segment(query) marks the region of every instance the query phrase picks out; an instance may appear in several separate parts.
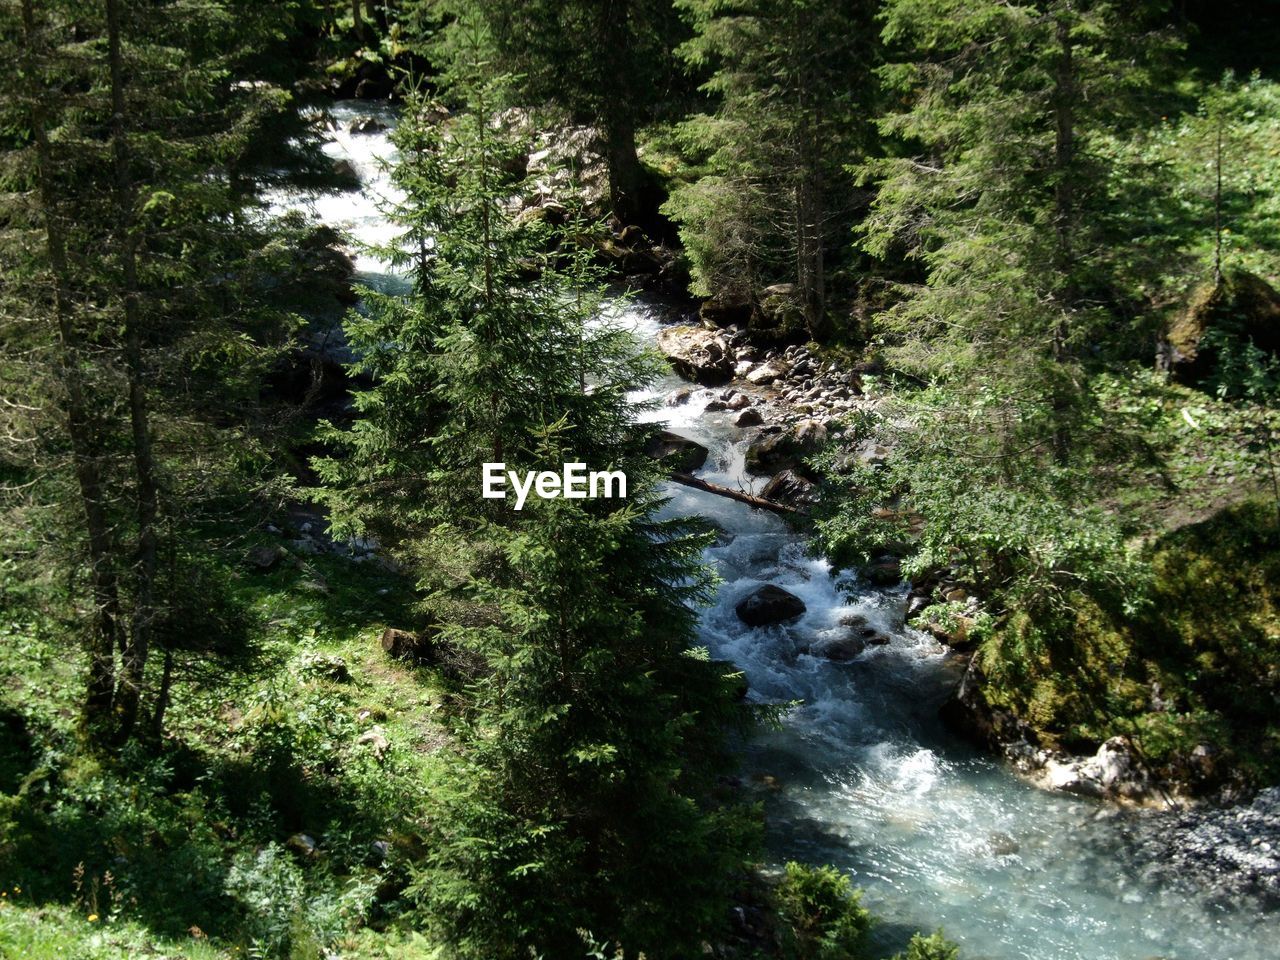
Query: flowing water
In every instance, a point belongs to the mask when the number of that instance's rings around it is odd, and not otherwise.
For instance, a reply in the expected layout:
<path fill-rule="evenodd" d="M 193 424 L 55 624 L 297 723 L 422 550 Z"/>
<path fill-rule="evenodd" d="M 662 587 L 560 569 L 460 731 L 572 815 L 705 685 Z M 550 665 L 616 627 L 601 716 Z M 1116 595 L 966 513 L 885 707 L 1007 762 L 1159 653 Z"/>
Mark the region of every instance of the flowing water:
<path fill-rule="evenodd" d="M 744 759 L 748 774 L 768 796 L 769 838 L 773 859 L 831 863 L 848 872 L 882 922 L 874 936 L 884 951 L 900 948 L 913 930 L 943 927 L 969 960 L 1143 960 L 1158 957 L 1185 960 L 1273 960 L 1280 955 L 1280 918 L 1253 901 L 1230 903 L 1218 888 L 1163 880 L 1130 857 L 1134 837 L 1161 830 L 1164 820 L 1037 790 L 950 738 L 937 721 L 937 709 L 958 678 L 955 662 L 932 639 L 903 625 L 904 593 L 870 586 L 806 552 L 803 540 L 778 517 L 720 497 L 673 484 L 668 512 L 706 517 L 725 532 L 706 554 L 724 582 L 701 620 L 701 638 L 715 658 L 731 660 L 746 673 L 754 700 L 796 704 L 779 730 L 757 736 Z M 353 116 L 371 113 L 368 104 L 339 104 L 330 109 L 339 126 L 326 150 L 356 166 L 364 185 L 359 193 L 316 200 L 316 214 L 365 243 L 385 243 L 395 234 L 378 211 L 381 200 L 396 199 L 379 162 L 393 154 L 385 134 L 351 135 L 344 129 Z M 734 414 L 703 411 L 712 393 L 701 389 L 678 407 L 657 406 L 649 415 L 711 450 L 702 478 L 729 486 L 757 490 L 764 480 L 746 475 L 743 456 L 750 433 L 731 425 Z M 849 613 L 859 613 L 892 638 L 848 663 L 835 664 L 804 652 Z M 796 623 L 753 630 L 738 620 L 733 607 L 764 582 L 777 584 L 802 597 L 808 610 Z M 635 301 L 615 304 L 604 321 L 625 325 L 650 342 L 671 311 L 659 305 Z M 387 288 L 397 282 L 376 259 L 363 254 L 356 262 L 363 281 Z M 673 376 L 650 391 L 658 399 L 682 384 Z"/>

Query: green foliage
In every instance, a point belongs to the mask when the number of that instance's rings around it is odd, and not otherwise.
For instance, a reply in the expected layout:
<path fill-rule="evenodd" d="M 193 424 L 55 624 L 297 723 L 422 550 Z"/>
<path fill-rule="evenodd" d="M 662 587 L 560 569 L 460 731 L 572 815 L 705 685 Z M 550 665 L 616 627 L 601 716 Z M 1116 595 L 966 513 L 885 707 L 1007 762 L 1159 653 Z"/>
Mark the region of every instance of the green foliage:
<path fill-rule="evenodd" d="M 1166 117 L 1138 135 L 1119 139 L 1113 148 L 1152 168 L 1163 169 L 1167 185 L 1145 231 L 1181 246 L 1185 259 L 1179 269 L 1163 274 L 1148 270 L 1144 281 L 1152 288 L 1170 286 L 1179 292 L 1189 278 L 1211 279 L 1219 253 L 1222 268 L 1240 267 L 1263 277 L 1275 276 L 1275 257 L 1280 248 L 1280 207 L 1271 188 L 1280 166 L 1280 84 L 1256 75 L 1244 80 L 1229 73 L 1202 88 L 1196 109 Z"/>
<path fill-rule="evenodd" d="M 884 39 L 914 52 L 914 59 L 884 67 L 882 77 L 910 106 L 881 120 L 882 133 L 919 145 L 912 156 L 873 160 L 860 169 L 879 188 L 871 214 L 861 228 L 867 250 L 882 258 L 918 260 L 928 282 L 900 287 L 901 302 L 881 317 L 889 360 L 911 375 L 964 391 L 969 384 L 991 415 L 988 429 L 1003 432 L 1014 424 L 1028 456 L 1067 458 L 1092 409 L 1084 361 L 1112 318 L 1098 307 L 1126 286 L 1125 266 L 1136 243 L 1112 185 L 1142 180 L 1143 169 L 1121 163 L 1105 150 L 1113 130 L 1122 129 L 1153 82 L 1148 59 L 1165 46 L 1143 30 L 1145 10 L 1104 2 L 1080 4 L 935 3 L 930 0 L 903 0 L 886 5 Z M 953 449 L 964 449 L 966 437 L 951 437 Z"/>
<path fill-rule="evenodd" d="M 492 74 L 512 77 L 506 104 L 549 112 L 553 118 L 592 126 L 598 131 L 609 172 L 610 204 L 616 215 L 626 223 L 649 221 L 654 205 L 637 152 L 636 131 L 682 105 L 683 83 L 673 51 L 683 36 L 683 26 L 669 0 L 632 0 L 625 5 L 601 4 L 584 0 L 530 0 L 517 4 L 496 0 L 450 0 L 442 6 L 455 18 L 435 44 L 432 54 L 450 72 L 475 60 L 471 32 L 480 27 L 484 44 L 483 58 Z"/>
<path fill-rule="evenodd" d="M 1201 789 L 1211 789 L 1234 768 L 1237 775 L 1256 783 L 1270 782 L 1277 772 L 1280 741 L 1268 704 L 1274 695 L 1274 661 L 1280 653 L 1280 623 L 1277 619 L 1275 529 L 1274 512 L 1254 501 L 1171 533 L 1152 543 L 1144 559 L 1151 571 L 1150 603 L 1135 615 L 1126 614 L 1105 597 L 1082 587 L 1069 594 L 1075 615 L 1049 626 L 1021 613 L 999 628 L 981 650 L 982 663 L 994 672 L 988 693 L 991 700 L 1029 720 L 1049 738 L 1080 748 L 1117 735 L 1131 736 L 1156 770 Z M 1203 743 L 1213 752 L 1212 768 L 1196 768 L 1191 752 Z M 1028 646 L 1034 637 L 1035 657 L 1019 652 Z"/>
<path fill-rule="evenodd" d="M 375 387 L 354 394 L 359 418 L 351 430 L 326 430 L 325 437 L 342 455 L 318 461 L 317 470 L 331 491 L 319 493 L 334 509 L 339 532 L 372 532 L 392 548 L 408 546 L 441 524 L 468 523 L 506 509 L 481 498 L 481 464 L 506 461 L 509 470 L 546 469 L 535 448 L 543 431 L 552 427 L 566 438 L 565 456 L 598 470 L 625 465 L 642 475 L 636 438 L 628 435 L 625 392 L 652 376 L 657 366 L 621 331 L 592 323 L 601 300 L 596 278 L 569 231 L 516 221 L 505 202 L 524 187 L 513 160 L 529 148 L 528 135 L 502 125 L 497 115 L 507 79 L 485 77 L 478 62 L 467 75 L 460 63 L 454 67 L 457 82 L 473 92 L 473 105 L 443 130 L 426 94 L 413 95 L 394 137 L 404 158 L 392 173 L 407 198 L 387 214 L 404 232 L 384 253 L 410 273 L 415 293 L 409 297 L 366 292 L 367 310 L 349 317 L 346 334 L 360 358 L 353 372 L 374 378 Z M 471 53 L 479 58 L 482 45 L 477 37 Z"/>
<path fill-rule="evenodd" d="M 426 848 L 412 866 L 411 896 L 428 931 L 466 957 L 502 958 L 538 951 L 561 957 L 581 948 L 578 929 L 639 946 L 652 956 L 688 953 L 722 922 L 727 892 L 752 844 L 752 822 L 712 792 L 728 726 L 738 717 L 730 680 L 691 649 L 695 606 L 706 597 L 707 577 L 698 560 L 702 541 L 685 522 L 654 522 L 656 469 L 641 452 L 648 436 L 626 394 L 651 380 L 658 367 L 629 337 L 595 319 L 602 290 L 576 245 L 583 223 L 556 230 L 514 219 L 505 201 L 522 190 L 517 158 L 528 146 L 498 115 L 507 80 L 486 75 L 484 31 L 460 23 L 451 40 L 471 44 L 452 64 L 450 78 L 469 107 L 441 129 L 425 96 L 413 94 L 396 137 L 402 158 L 392 173 L 406 198 L 388 213 L 404 232 L 388 253 L 408 269 L 410 290 L 369 298 L 369 313 L 350 317 L 347 333 L 373 386 L 356 395 L 357 420 L 349 431 L 326 431 L 344 454 L 317 462 L 338 530 L 371 531 L 412 570 L 438 646 L 465 654 L 477 667 L 460 682 L 450 728 L 457 750 L 431 787 Z M 509 502 L 481 498 L 483 462 L 505 462 L 509 470 L 545 469 L 567 461 L 626 471 L 628 501 L 531 500 L 517 513 Z"/>
<path fill-rule="evenodd" d="M 830 866 L 814 867 L 789 861 L 774 894 L 782 927 L 783 956 L 796 960 L 850 960 L 859 956 L 872 921 L 869 912 L 860 905 L 860 893 L 852 888 L 849 877 Z"/>
<path fill-rule="evenodd" d="M 942 931 L 938 931 L 931 935 L 915 934 L 911 940 L 906 951 L 895 956 L 894 960 L 959 960 L 959 947 L 946 940 Z"/>
<path fill-rule="evenodd" d="M 683 122 L 679 132 L 697 176 L 675 190 L 663 210 L 681 226 L 680 236 L 693 270 L 693 291 L 703 296 L 755 297 L 762 288 L 785 281 L 799 284 L 795 307 L 815 338 L 828 333 L 828 275 L 848 250 L 848 226 L 856 199 L 845 184 L 844 166 L 860 158 L 869 147 L 868 107 L 872 100 L 871 5 L 818 3 L 802 0 L 755 3 L 726 3 L 721 0 L 685 0 L 677 5 L 693 27 L 694 36 L 679 49 L 691 69 L 711 72 L 702 89 L 711 102 L 708 111 Z"/>
<path fill-rule="evenodd" d="M 1004 441 L 981 434 L 992 414 L 984 399 L 958 395 L 939 388 L 913 392 L 904 390 L 859 425 L 861 430 L 893 445 L 895 453 L 887 466 L 839 472 L 840 452 L 827 456 L 834 475 L 829 485 L 840 494 L 816 524 L 820 542 L 839 562 L 866 562 L 886 543 L 899 542 L 911 545 L 902 569 L 906 575 L 922 578 L 947 567 L 988 597 L 990 611 L 997 616 L 1021 609 L 1046 622 L 1071 614 L 1073 592 L 1082 587 L 1114 599 L 1117 608 L 1133 612 L 1144 603 L 1144 570 L 1118 521 L 1101 506 L 1086 503 L 1093 481 L 1079 469 L 1056 468 L 1006 450 Z M 967 449 L 960 451 L 950 446 L 956 436 L 968 436 Z"/>
<path fill-rule="evenodd" d="M 11 512 L 21 549 L 38 550 L 44 562 L 73 578 L 84 595 L 83 613 L 69 636 L 91 649 L 86 710 L 98 727 L 113 726 L 117 740 L 146 730 L 138 720 L 146 663 L 153 648 L 216 651 L 220 638 L 180 645 L 173 622 L 190 612 L 191 593 L 231 521 L 284 494 L 272 455 L 284 417 L 263 419 L 263 385 L 298 323 L 290 293 L 299 274 L 291 251 L 306 231 L 300 223 L 277 224 L 261 213 L 262 145 L 274 123 L 295 111 L 290 94 L 268 82 L 253 82 L 250 63 L 292 17 L 292 6 L 234 2 L 90 4 L 67 2 L 7 4 L 0 26 L 0 45 L 18 67 L 15 86 L 0 108 L 0 182 L 5 192 L 0 231 L 0 265 L 12 279 L 0 294 L 0 387 L 5 397 L 2 462 L 22 480 L 0 488 L 0 508 Z M 153 729 L 163 724 L 163 696 L 145 704 Z"/>

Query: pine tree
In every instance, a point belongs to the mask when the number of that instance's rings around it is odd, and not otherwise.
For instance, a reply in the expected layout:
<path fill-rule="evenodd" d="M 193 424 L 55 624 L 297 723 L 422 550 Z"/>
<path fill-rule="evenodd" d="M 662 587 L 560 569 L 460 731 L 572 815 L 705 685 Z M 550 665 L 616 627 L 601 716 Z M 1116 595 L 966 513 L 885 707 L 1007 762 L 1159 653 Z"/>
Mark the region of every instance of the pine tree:
<path fill-rule="evenodd" d="M 394 136 L 402 158 L 392 174 L 406 199 L 387 213 L 404 230 L 394 245 L 381 253 L 407 272 L 414 293 L 408 297 L 366 292 L 367 310 L 347 323 L 348 338 L 359 357 L 354 371 L 376 383 L 354 397 L 360 417 L 352 430 L 328 433 L 345 453 L 319 464 L 340 529 L 373 533 L 389 544 L 413 543 L 420 533 L 462 516 L 489 517 L 506 513 L 500 501 L 481 499 L 482 463 L 505 462 L 510 470 L 547 469 L 532 453 L 543 428 L 561 423 L 571 431 L 574 459 L 598 469 L 615 469 L 636 458 L 641 440 L 627 435 L 623 396 L 657 369 L 624 334 L 593 322 L 600 302 L 596 278 L 566 232 L 559 240 L 546 224 L 514 217 L 508 201 L 522 189 L 515 159 L 530 148 L 523 133 L 500 119 L 510 79 L 485 74 L 483 27 L 471 35 L 472 68 L 455 68 L 454 82 L 471 105 L 444 128 L 438 121 L 445 112 L 421 90 L 410 96 Z"/>
<path fill-rule="evenodd" d="M 762 2 L 683 0 L 679 4 L 695 34 L 679 51 L 692 69 L 712 71 L 703 89 L 713 101 L 712 112 L 685 121 L 681 132 L 695 158 L 701 162 L 698 179 L 676 191 L 665 210 L 681 225 L 681 236 L 693 264 L 695 293 L 751 299 L 763 288 L 783 282 L 795 283 L 794 305 L 810 335 L 820 340 L 830 334 L 831 267 L 847 247 L 854 203 L 845 168 L 865 156 L 871 141 L 868 119 L 873 103 L 876 48 L 871 4 L 860 2 L 823 3 L 812 0 L 766 0 Z"/>
<path fill-rule="evenodd" d="M 1145 446 L 1122 412 L 1104 408 L 1094 385 L 1133 330 L 1125 316 L 1137 241 L 1113 194 L 1152 175 L 1126 165 L 1112 147 L 1151 88 L 1152 74 L 1144 59 L 1165 48 L 1166 37 L 1144 31 L 1146 10 L 1113 3 L 1066 0 L 1026 3 L 895 0 L 884 9 L 885 41 L 911 58 L 883 69 L 885 81 L 908 105 L 881 121 L 885 133 L 899 137 L 911 155 L 873 161 L 862 168 L 879 192 L 863 231 L 866 248 L 881 259 L 903 256 L 919 263 L 924 282 L 898 285 L 899 303 L 878 317 L 884 356 L 903 378 L 893 400 L 859 427 L 896 446 L 890 469 L 848 477 L 850 500 L 823 525 L 825 542 L 844 557 L 895 535 L 895 524 L 918 545 L 905 571 L 917 575 L 958 562 L 997 614 L 1020 608 L 1042 619 L 1069 615 L 1071 589 L 1113 594 L 1128 609 L 1140 596 L 1142 576 L 1116 518 L 1096 508 L 1096 500 Z M 873 519 L 872 508 L 896 502 L 895 520 Z"/>
<path fill-rule="evenodd" d="M 1124 249 L 1133 243 L 1107 192 L 1126 174 L 1105 148 L 1109 136 L 1124 128 L 1151 82 L 1149 64 L 1166 45 L 1158 33 L 1143 31 L 1151 9 L 1107 2 L 966 3 L 896 0 L 883 13 L 885 42 L 919 52 L 917 59 L 883 68 L 886 84 L 909 99 L 909 109 L 883 119 L 883 132 L 921 146 L 915 156 L 873 161 L 863 169 L 879 190 L 873 212 L 864 228 L 867 250 L 880 257 L 898 252 L 922 262 L 928 282 L 903 289 L 904 301 L 885 318 L 898 342 L 891 355 L 902 368 L 918 376 L 988 396 L 987 408 L 1013 430 L 994 429 L 1012 446 L 1050 453 L 1060 466 L 1071 461 L 1088 403 L 1082 364 L 1112 323 L 1105 305 L 1116 302 Z"/>

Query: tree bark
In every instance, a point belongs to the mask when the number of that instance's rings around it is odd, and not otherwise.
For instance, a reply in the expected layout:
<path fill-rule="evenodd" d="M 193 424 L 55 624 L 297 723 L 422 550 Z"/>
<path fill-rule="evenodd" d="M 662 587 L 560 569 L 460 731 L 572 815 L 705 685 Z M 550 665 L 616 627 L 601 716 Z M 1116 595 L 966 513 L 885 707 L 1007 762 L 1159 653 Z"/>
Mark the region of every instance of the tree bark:
<path fill-rule="evenodd" d="M 747 504 L 751 506 L 777 513 L 798 515 L 806 512 L 802 509 L 770 500 L 717 484 L 711 483 L 686 473 L 677 473 L 669 475 L 672 481 L 689 487 Z"/>
<path fill-rule="evenodd" d="M 608 166 L 610 202 L 613 213 L 623 224 L 636 223 L 646 218 L 642 202 L 643 172 L 638 157 L 634 127 L 630 119 L 624 116 L 614 116 L 607 119 L 606 142 L 606 161 Z"/>
<path fill-rule="evenodd" d="M 611 209 L 623 224 L 638 223 L 644 219 L 646 212 L 642 207 L 643 172 L 638 156 L 635 135 L 635 99 L 641 92 L 630 89 L 634 84 L 631 79 L 635 72 L 630 63 L 633 45 L 629 27 L 630 3 L 626 0 L 608 0 L 604 3 L 600 21 L 600 50 L 602 54 L 616 57 L 615 80 L 603 94 L 605 104 L 599 121 L 604 133 Z"/>
<path fill-rule="evenodd" d="M 1076 94 L 1075 67 L 1069 13 L 1060 13 L 1056 21 L 1056 37 L 1059 48 L 1055 72 L 1054 96 L 1055 142 L 1054 161 L 1055 183 L 1054 192 L 1056 249 L 1055 268 L 1064 283 L 1059 319 L 1053 332 L 1052 345 L 1053 359 L 1060 364 L 1067 362 L 1069 337 L 1068 314 L 1077 307 L 1078 293 L 1074 280 L 1075 179 L 1076 169 L 1074 98 Z M 1054 386 L 1054 425 L 1051 443 L 1055 460 L 1062 465 L 1069 459 L 1072 440 L 1069 411 L 1071 399 L 1063 385 L 1059 383 Z"/>
<path fill-rule="evenodd" d="M 165 717 L 171 697 L 174 667 L 174 654 L 171 649 L 165 648 L 164 653 L 162 675 L 160 684 L 151 721 L 151 733 L 155 740 L 163 739 Z"/>
<path fill-rule="evenodd" d="M 119 602 L 112 535 L 105 507 L 104 485 L 97 452 L 99 445 L 94 430 L 82 374 L 83 356 L 71 309 L 70 274 L 64 233 L 58 210 L 59 204 L 52 174 L 54 161 L 43 107 L 46 91 L 30 90 L 32 136 L 36 147 L 37 172 L 53 286 L 53 304 L 59 352 L 58 372 L 66 403 L 66 427 L 85 526 L 94 604 L 94 621 L 89 640 L 89 672 L 84 711 L 90 726 L 98 726 L 110 713 L 114 699 L 115 677 L 114 655 L 119 627 Z M 21 11 L 28 58 L 28 75 L 34 84 L 38 72 L 34 53 L 39 47 L 32 0 L 23 0 Z"/>
<path fill-rule="evenodd" d="M 149 649 L 151 627 L 155 619 L 154 583 L 157 564 L 157 521 L 159 492 L 152 444 L 143 353 L 134 213 L 134 198 L 126 124 L 126 108 L 120 0 L 106 0 L 111 95 L 117 244 L 122 275 L 125 342 L 132 448 L 136 481 L 136 512 L 138 540 L 135 562 L 134 598 L 128 641 L 122 657 L 123 674 L 117 695 L 118 737 L 128 739 L 136 722 Z"/>
<path fill-rule="evenodd" d="M 806 324 L 811 339 L 823 341 L 830 332 L 827 320 L 825 280 L 825 232 L 823 222 L 824 211 L 820 149 L 814 138 L 824 107 L 814 101 L 818 85 L 813 81 L 810 57 L 815 43 L 822 44 L 822 38 L 816 37 L 811 8 L 802 4 L 792 28 L 796 33 L 796 45 L 800 51 L 800 63 L 795 77 L 796 121 L 794 136 L 796 146 L 795 197 L 797 278 L 801 294 Z"/>

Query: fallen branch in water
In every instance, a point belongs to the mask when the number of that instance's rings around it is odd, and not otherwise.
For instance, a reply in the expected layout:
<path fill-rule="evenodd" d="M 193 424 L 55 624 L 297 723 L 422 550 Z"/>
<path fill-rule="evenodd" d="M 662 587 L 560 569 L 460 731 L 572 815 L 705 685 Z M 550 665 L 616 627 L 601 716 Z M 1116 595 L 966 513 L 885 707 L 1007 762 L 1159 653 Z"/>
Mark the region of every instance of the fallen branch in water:
<path fill-rule="evenodd" d="M 799 508 L 769 500 L 731 488 L 705 481 L 686 473 L 671 473 L 670 479 L 674 482 L 693 488 L 748 504 L 748 505 L 777 513 L 803 515 L 805 511 Z"/>

